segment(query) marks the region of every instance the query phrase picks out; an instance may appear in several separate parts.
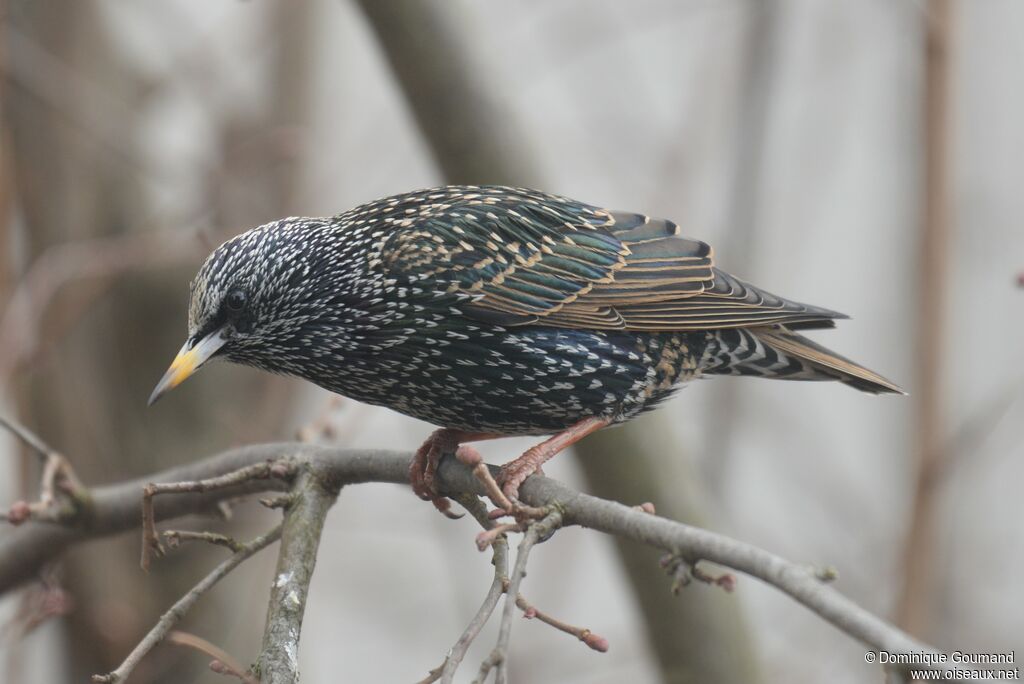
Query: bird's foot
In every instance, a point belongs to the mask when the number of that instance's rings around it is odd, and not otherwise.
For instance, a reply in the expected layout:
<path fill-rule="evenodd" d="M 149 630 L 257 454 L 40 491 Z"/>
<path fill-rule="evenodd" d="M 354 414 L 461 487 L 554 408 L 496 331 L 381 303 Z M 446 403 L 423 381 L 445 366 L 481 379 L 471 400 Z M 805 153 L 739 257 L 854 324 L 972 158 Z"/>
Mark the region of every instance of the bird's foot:
<path fill-rule="evenodd" d="M 586 436 L 608 425 L 610 421 L 604 418 L 587 418 L 571 426 L 567 429 L 530 448 L 518 458 L 502 466 L 499 471 L 497 478 L 503 498 L 512 507 L 496 504 L 508 515 L 513 515 L 517 520 L 541 518 L 547 513 L 546 509 L 528 506 L 519 502 L 519 488 L 532 474 L 542 474 L 541 466 L 554 456 Z"/>
<path fill-rule="evenodd" d="M 479 452 L 473 447 L 466 445 L 461 445 L 455 454 L 459 461 L 472 468 L 474 474 L 483 485 L 486 493 L 496 509 L 490 512 L 489 517 L 494 518 L 512 516 L 519 522 L 542 518 L 547 513 L 546 509 L 528 506 L 518 501 L 518 486 L 510 497 L 492 474 Z"/>
<path fill-rule="evenodd" d="M 415 494 L 422 499 L 431 502 L 442 514 L 451 519 L 460 519 L 462 515 L 451 512 L 451 502 L 447 497 L 441 496 L 437 488 L 436 477 L 437 469 L 444 454 L 456 452 L 460 449 L 460 444 L 465 441 L 473 441 L 492 438 L 497 435 L 478 433 L 470 433 L 452 429 L 442 428 L 432 433 L 418 449 L 410 466 L 409 475 L 410 483 Z"/>
<path fill-rule="evenodd" d="M 409 475 L 410 483 L 415 494 L 420 498 L 433 504 L 437 510 L 450 519 L 457 519 L 463 517 L 451 511 L 451 501 L 446 497 L 440 496 L 435 481 L 437 468 L 444 453 L 453 451 L 458 447 L 461 434 L 457 431 L 448 429 L 439 429 L 432 433 L 418 449 L 410 466 Z"/>

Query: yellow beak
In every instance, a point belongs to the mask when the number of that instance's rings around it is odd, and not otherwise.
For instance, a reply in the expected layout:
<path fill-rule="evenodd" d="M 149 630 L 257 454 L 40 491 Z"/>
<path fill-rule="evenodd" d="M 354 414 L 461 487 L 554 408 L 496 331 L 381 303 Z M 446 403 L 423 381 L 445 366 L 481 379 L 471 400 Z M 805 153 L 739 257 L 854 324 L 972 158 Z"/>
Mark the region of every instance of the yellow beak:
<path fill-rule="evenodd" d="M 226 343 L 227 338 L 222 334 L 223 330 L 217 330 L 205 337 L 192 347 L 186 342 L 173 361 L 168 369 L 155 388 L 149 399 L 148 404 L 152 405 L 163 395 L 176 387 L 193 374 L 219 349 Z"/>

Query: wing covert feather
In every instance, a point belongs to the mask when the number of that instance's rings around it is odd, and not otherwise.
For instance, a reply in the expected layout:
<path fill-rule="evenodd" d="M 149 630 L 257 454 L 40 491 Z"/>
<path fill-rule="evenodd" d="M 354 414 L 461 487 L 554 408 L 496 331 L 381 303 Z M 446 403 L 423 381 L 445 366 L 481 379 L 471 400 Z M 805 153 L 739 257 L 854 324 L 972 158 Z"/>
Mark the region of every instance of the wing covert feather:
<path fill-rule="evenodd" d="M 470 294 L 473 300 L 462 308 L 479 319 L 502 325 L 538 325 L 605 330 L 681 331 L 789 323 L 827 326 L 843 314 L 790 301 L 755 287 L 715 267 L 713 252 L 709 244 L 682 236 L 676 223 L 637 214 L 605 210 L 557 196 L 511 188 L 452 186 L 432 203 L 416 200 L 385 242 L 382 257 L 391 271 L 431 279 L 443 292 Z"/>

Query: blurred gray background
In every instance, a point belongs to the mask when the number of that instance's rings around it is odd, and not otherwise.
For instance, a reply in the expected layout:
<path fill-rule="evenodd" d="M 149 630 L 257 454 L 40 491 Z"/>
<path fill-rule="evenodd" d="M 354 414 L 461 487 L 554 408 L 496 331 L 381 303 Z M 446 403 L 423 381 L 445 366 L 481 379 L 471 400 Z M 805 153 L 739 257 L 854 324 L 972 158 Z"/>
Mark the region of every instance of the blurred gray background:
<path fill-rule="evenodd" d="M 0 75 L 0 410 L 30 426 L 71 459 L 88 484 L 124 480 L 242 443 L 291 438 L 299 427 L 322 416 L 333 428 L 316 439 L 343 445 L 413 449 L 432 427 L 387 411 L 341 400 L 303 383 L 218 363 L 150 410 L 144 401 L 184 337 L 188 282 L 211 247 L 246 228 L 286 215 L 329 215 L 381 196 L 449 181 L 520 183 L 615 208 L 671 217 L 689 234 L 714 244 L 720 265 L 776 293 L 849 313 L 854 319 L 814 338 L 903 384 L 911 396 L 874 398 L 838 385 L 731 379 L 694 382 L 661 412 L 595 437 L 545 470 L 575 486 L 702 524 L 798 561 L 839 568 L 839 590 L 946 650 L 1024 651 L 1023 401 L 1024 292 L 1014 282 L 1024 267 L 1024 203 L 1019 164 L 1024 155 L 1024 3 L 1016 2 L 736 0 L 444 2 L 8 0 L 3 4 Z M 538 607 L 608 637 L 612 650 L 603 656 L 536 622 L 516 621 L 512 678 L 518 682 L 880 682 L 882 670 L 864 663 L 862 647 L 773 589 L 741 576 L 735 594 L 695 585 L 672 598 L 654 552 L 570 528 L 537 549 L 523 591 Z M 440 663 L 491 582 L 488 556 L 475 551 L 473 521 L 447 522 L 400 486 L 366 485 L 345 489 L 328 521 L 303 633 L 303 681 L 412 682 Z M 117 664 L 161 612 L 222 556 L 216 549 L 185 548 L 142 575 L 135 533 L 75 549 L 59 570 L 75 609 L 22 637 L 23 596 L 1 599 L 0 681 L 80 682 Z M 258 651 L 273 553 L 263 553 L 219 586 L 182 625 L 249 663 Z M 202 656 L 164 645 L 133 675 L 136 682 L 217 682 Z M 0 502 L 34 495 L 39 472 L 16 443 L 0 434 Z M 245 503 L 228 526 L 198 519 L 190 524 L 254 535 L 271 517 Z M 505 439 L 482 447 L 491 462 L 509 461 L 531 442 Z M 467 682 L 494 641 L 486 630 L 463 665 Z"/>

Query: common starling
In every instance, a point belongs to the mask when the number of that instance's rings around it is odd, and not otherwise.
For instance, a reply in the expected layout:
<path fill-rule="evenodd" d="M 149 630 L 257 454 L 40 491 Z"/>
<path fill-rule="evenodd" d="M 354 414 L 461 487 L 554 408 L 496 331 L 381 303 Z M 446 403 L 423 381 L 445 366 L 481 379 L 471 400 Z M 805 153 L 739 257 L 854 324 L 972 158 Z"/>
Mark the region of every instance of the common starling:
<path fill-rule="evenodd" d="M 804 337 L 797 331 L 832 327 L 843 314 L 777 297 L 716 268 L 710 245 L 681 235 L 676 223 L 639 214 L 613 211 L 537 191 L 497 186 L 451 186 L 394 195 L 328 218 L 286 218 L 257 227 L 224 243 L 208 257 L 191 285 L 187 341 L 152 394 L 150 404 L 214 357 L 302 378 L 355 400 L 388 407 L 440 427 L 418 451 L 410 473 L 415 493 L 445 509 L 432 481 L 440 456 L 470 441 L 509 435 L 555 435 L 502 468 L 500 482 L 513 502 L 521 482 L 553 455 L 596 429 L 628 420 L 662 403 L 686 381 L 705 375 L 743 375 L 792 380 L 836 380 L 868 393 L 902 392 L 894 383 Z"/>

